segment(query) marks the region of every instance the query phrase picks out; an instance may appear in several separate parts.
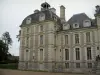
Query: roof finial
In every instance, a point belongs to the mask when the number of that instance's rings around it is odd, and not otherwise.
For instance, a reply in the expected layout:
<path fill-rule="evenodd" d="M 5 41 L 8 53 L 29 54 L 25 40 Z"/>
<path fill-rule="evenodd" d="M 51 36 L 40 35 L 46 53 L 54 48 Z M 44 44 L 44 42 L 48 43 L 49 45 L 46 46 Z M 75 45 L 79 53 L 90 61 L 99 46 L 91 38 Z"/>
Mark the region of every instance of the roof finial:
<path fill-rule="evenodd" d="M 50 5 L 46 2 L 42 3 L 41 6 L 42 8 L 47 10 L 48 9 L 50 8 Z M 46 1 L 47 0 L 45 0 L 45 1 Z"/>

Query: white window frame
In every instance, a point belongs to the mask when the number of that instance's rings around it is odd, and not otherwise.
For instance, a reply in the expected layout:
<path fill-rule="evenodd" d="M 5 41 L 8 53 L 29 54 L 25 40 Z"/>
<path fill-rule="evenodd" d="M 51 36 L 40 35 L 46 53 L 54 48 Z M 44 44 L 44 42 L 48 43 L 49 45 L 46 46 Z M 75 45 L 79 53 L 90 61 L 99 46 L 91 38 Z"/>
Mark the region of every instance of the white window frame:
<path fill-rule="evenodd" d="M 31 17 L 28 17 L 26 20 L 26 24 L 30 24 L 31 22 Z"/>
<path fill-rule="evenodd" d="M 74 23 L 73 26 L 73 28 L 79 28 L 79 23 Z M 74 25 L 78 24 L 77 25 L 77 26 Z"/>
<path fill-rule="evenodd" d="M 84 20 L 83 22 L 83 26 L 86 27 L 92 26 L 91 25 L 91 21 L 89 20 Z M 86 25 L 86 21 L 88 21 L 90 25 Z"/>
<path fill-rule="evenodd" d="M 45 20 L 45 14 L 41 13 L 43 14 L 40 14 L 39 19 L 39 21 L 41 21 Z"/>
<path fill-rule="evenodd" d="M 63 30 L 67 30 L 70 29 L 70 25 L 68 24 L 63 24 Z"/>

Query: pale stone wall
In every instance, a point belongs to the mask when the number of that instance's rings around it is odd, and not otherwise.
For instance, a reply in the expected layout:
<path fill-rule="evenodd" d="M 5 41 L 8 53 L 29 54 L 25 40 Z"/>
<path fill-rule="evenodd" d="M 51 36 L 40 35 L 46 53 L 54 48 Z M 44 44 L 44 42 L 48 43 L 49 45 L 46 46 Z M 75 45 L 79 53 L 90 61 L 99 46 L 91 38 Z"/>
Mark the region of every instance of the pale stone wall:
<path fill-rule="evenodd" d="M 52 21 L 48 21 L 46 22 L 42 22 L 37 24 L 33 24 L 28 26 L 29 28 L 29 33 L 27 33 L 27 27 L 23 27 L 21 28 L 20 45 L 20 54 L 19 61 L 20 61 L 19 65 L 19 69 L 33 69 L 40 70 L 57 71 L 71 71 L 76 72 L 76 71 L 80 72 L 82 71 L 86 71 L 91 70 L 86 66 L 88 66 L 87 63 L 90 62 L 93 64 L 95 60 L 95 57 L 99 54 L 100 56 L 100 49 L 98 51 L 97 48 L 98 47 L 100 48 L 100 28 L 89 28 L 77 29 L 71 30 L 61 31 L 57 33 L 55 30 L 55 23 Z M 93 60 L 87 60 L 87 47 L 91 47 L 92 59 Z M 80 60 L 76 60 L 75 49 L 75 48 L 79 48 L 80 50 Z M 69 60 L 65 60 L 65 49 L 69 49 L 70 54 L 69 55 Z M 86 40 L 86 32 L 90 32 L 90 43 L 87 43 Z M 79 44 L 75 44 L 75 34 L 79 34 Z M 43 59 L 41 62 L 40 59 L 40 49 L 43 49 Z M 43 45 L 40 45 L 40 35 L 43 35 Z M 65 45 L 65 35 L 68 35 L 68 44 Z M 68 62 L 69 62 L 69 68 L 67 69 L 66 70 L 65 63 Z M 81 64 L 80 65 L 81 68 L 76 68 L 76 64 L 77 62 Z M 40 29 L 40 25 L 43 25 L 43 30 L 41 33 Z M 29 37 L 29 42 L 25 41 L 27 40 L 27 37 Z M 26 48 L 27 42 L 29 46 L 27 47 Z M 28 50 L 28 52 L 25 51 Z M 34 59 L 33 57 L 34 55 Z M 99 23 L 98 24 L 99 26 Z"/>
<path fill-rule="evenodd" d="M 57 40 L 60 40 L 58 41 L 57 42 L 57 61 L 61 61 L 59 60 L 63 59 L 63 61 L 68 62 L 70 63 L 70 66 L 69 71 L 70 69 L 73 70 L 71 69 L 72 67 L 74 71 L 76 69 L 78 68 L 74 68 L 76 67 L 75 63 L 77 62 L 81 63 L 80 64 L 81 69 L 79 69 L 77 71 L 82 70 L 82 67 L 84 71 L 84 67 L 85 68 L 89 69 L 87 67 L 87 63 L 90 62 L 93 64 L 95 60 L 95 58 L 97 55 L 99 50 L 97 50 L 97 47 L 100 45 L 97 43 L 100 43 L 98 38 L 100 37 L 98 37 L 97 28 L 89 28 L 91 29 L 87 28 L 85 28 L 80 30 L 66 31 L 59 32 L 58 37 L 57 35 Z M 93 60 L 87 60 L 87 47 L 91 47 L 92 59 Z M 80 48 L 80 60 L 76 60 L 75 49 L 76 48 Z M 69 55 L 69 60 L 65 60 L 65 49 L 69 49 L 70 54 Z M 90 43 L 86 43 L 86 32 L 90 32 Z M 79 44 L 75 44 L 75 35 L 76 33 L 79 34 Z M 65 45 L 65 37 L 63 36 L 68 35 L 69 37 L 68 43 L 69 44 Z M 61 55 L 62 58 L 60 58 Z M 60 51 L 61 48 L 61 53 Z"/>

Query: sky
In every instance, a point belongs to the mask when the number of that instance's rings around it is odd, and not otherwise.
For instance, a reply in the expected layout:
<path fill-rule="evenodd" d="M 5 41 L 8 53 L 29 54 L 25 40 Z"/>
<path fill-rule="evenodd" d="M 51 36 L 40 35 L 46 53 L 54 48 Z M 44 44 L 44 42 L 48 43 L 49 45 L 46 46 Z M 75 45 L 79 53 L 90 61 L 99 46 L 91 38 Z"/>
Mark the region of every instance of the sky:
<path fill-rule="evenodd" d="M 19 54 L 19 43 L 17 37 L 16 39 L 16 35 L 18 35 L 20 28 L 21 27 L 19 27 L 24 19 L 24 18 L 33 13 L 34 13 L 35 8 L 36 9 L 39 9 L 40 11 L 41 5 L 40 7 L 41 3 L 42 3 L 46 1 L 47 2 L 52 6 L 50 7 L 54 7 L 56 9 L 56 13 L 59 17 L 60 13 L 60 6 L 63 5 L 64 5 L 66 9 L 65 12 L 66 16 L 66 20 L 71 19 L 69 18 L 75 14 L 82 13 L 86 13 L 89 17 L 94 19 L 95 7 L 96 5 L 100 5 L 100 0 L 0 0 L 0 35 L 1 37 L 3 33 L 7 31 L 9 32 L 13 41 L 13 43 L 9 51 L 12 55 L 18 56 Z"/>

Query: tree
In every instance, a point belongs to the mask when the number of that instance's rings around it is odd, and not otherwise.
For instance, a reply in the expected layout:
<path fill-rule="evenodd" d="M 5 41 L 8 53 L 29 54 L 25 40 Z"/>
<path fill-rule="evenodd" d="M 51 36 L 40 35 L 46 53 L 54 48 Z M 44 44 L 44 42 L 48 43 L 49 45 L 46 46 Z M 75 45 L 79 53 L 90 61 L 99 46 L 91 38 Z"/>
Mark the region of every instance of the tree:
<path fill-rule="evenodd" d="M 3 33 L 2 38 L 4 41 L 6 45 L 7 43 L 7 46 L 12 45 L 12 40 L 10 36 L 9 32 L 5 32 L 6 33 Z"/>
<path fill-rule="evenodd" d="M 7 60 L 10 53 L 8 52 L 10 44 L 11 46 L 12 44 L 12 40 L 10 36 L 9 32 L 5 32 L 4 34 L 3 32 L 2 39 L 1 41 L 0 39 L 0 61 L 4 61 Z"/>
<path fill-rule="evenodd" d="M 20 29 L 19 32 L 19 34 L 15 37 L 19 40 L 17 41 L 20 41 L 21 31 Z"/>
<path fill-rule="evenodd" d="M 0 40 L 0 61 L 1 61 L 7 60 L 7 57 L 8 49 L 6 45 L 3 41 L 4 40 Z"/>

